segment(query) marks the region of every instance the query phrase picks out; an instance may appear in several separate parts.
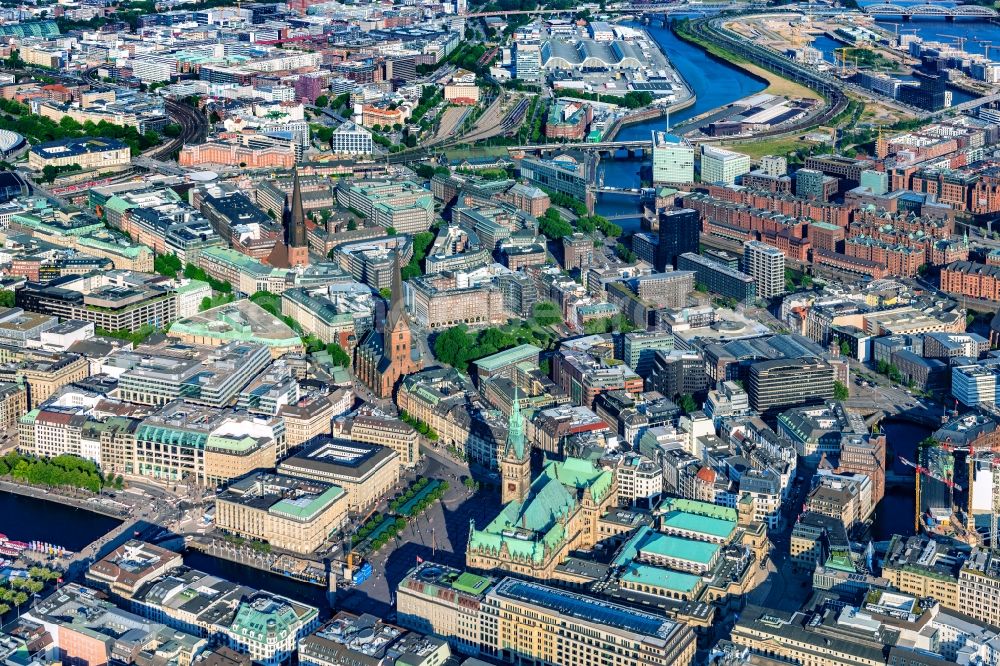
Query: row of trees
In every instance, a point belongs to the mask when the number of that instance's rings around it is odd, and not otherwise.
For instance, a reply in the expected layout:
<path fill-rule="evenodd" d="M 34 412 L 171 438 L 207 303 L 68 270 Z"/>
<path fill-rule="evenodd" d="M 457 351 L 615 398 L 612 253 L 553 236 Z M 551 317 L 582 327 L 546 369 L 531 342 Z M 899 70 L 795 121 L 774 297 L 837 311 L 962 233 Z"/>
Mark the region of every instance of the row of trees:
<path fill-rule="evenodd" d="M 0 616 L 4 615 L 14 608 L 24 605 L 30 600 L 31 596 L 42 592 L 49 584 L 58 580 L 62 576 L 59 572 L 43 567 L 35 566 L 28 569 L 28 578 L 20 577 L 10 578 L 4 586 L 0 587 Z"/>
<path fill-rule="evenodd" d="M 154 271 L 158 274 L 172 278 L 176 278 L 177 274 L 182 270 L 183 265 L 180 259 L 174 254 L 158 254 L 154 256 Z"/>
<path fill-rule="evenodd" d="M 628 247 L 624 243 L 620 242 L 615 245 L 614 252 L 623 261 L 627 263 L 632 263 L 638 260 L 637 255 Z M 703 290 L 707 292 L 707 287 Z"/>
<path fill-rule="evenodd" d="M 578 216 L 583 216 L 587 215 L 588 211 L 585 203 L 575 198 L 560 192 L 546 188 L 542 188 L 549 195 L 551 203 L 554 205 L 571 211 Z"/>
<path fill-rule="evenodd" d="M 406 526 L 406 520 L 401 517 L 397 517 L 393 522 L 382 530 L 377 537 L 374 538 L 370 544 L 371 551 L 377 551 L 384 547 L 389 540 L 395 538 Z"/>
<path fill-rule="evenodd" d="M 332 104 L 330 98 L 326 95 L 321 95 L 316 98 L 314 106 L 321 108 L 324 108 L 328 106 L 335 111 L 348 105 L 350 100 L 350 93 L 344 93 L 332 99 Z"/>
<path fill-rule="evenodd" d="M 843 383 L 839 381 L 834 381 L 834 399 L 840 401 L 847 400 L 849 397 L 849 390 L 847 386 Z"/>
<path fill-rule="evenodd" d="M 550 207 L 539 219 L 539 231 L 544 235 L 551 240 L 559 240 L 574 233 L 575 229 L 570 223 L 564 220 L 558 210 L 554 207 Z"/>
<path fill-rule="evenodd" d="M 445 481 L 441 481 L 434 489 L 429 492 L 405 512 L 406 517 L 415 517 L 420 515 L 424 512 L 435 502 L 441 499 L 449 488 L 449 484 Z"/>
<path fill-rule="evenodd" d="M 232 285 L 227 281 L 219 280 L 207 274 L 201 267 L 189 263 L 184 266 L 183 274 L 185 278 L 197 280 L 208 283 L 214 291 L 227 294 L 232 293 L 233 289 Z"/>
<path fill-rule="evenodd" d="M 403 280 L 408 280 L 414 277 L 418 277 L 423 274 L 422 263 L 425 258 L 427 253 L 435 239 L 435 234 L 431 232 L 421 232 L 414 235 L 412 240 L 413 250 L 413 254 L 409 263 L 401 269 L 401 276 Z"/>
<path fill-rule="evenodd" d="M 42 181 L 48 183 L 52 183 L 60 175 L 64 173 L 70 173 L 82 171 L 82 167 L 78 164 L 74 163 L 72 164 L 59 166 L 51 165 L 45 165 L 42 170 Z"/>
<path fill-rule="evenodd" d="M 401 507 L 412 499 L 418 493 L 425 488 L 430 481 L 427 477 L 421 477 L 405 491 L 390 502 L 389 509 L 394 513 L 398 512 Z"/>
<path fill-rule="evenodd" d="M 144 342 L 152 335 L 159 330 L 152 325 L 152 324 L 144 324 L 134 331 L 127 329 L 122 329 L 110 330 L 99 327 L 95 327 L 95 335 L 128 341 L 134 345 L 138 345 Z"/>
<path fill-rule="evenodd" d="M 624 333 L 631 332 L 636 328 L 628 318 L 621 314 L 610 317 L 590 320 L 584 323 L 584 334 L 601 334 L 616 331 Z"/>
<path fill-rule="evenodd" d="M 884 360 L 878 360 L 876 367 L 877 372 L 887 377 L 892 382 L 897 383 L 901 382 L 903 379 L 902 375 L 897 366 Z"/>
<path fill-rule="evenodd" d="M 607 237 L 614 238 L 620 237 L 623 231 L 621 227 L 611 222 L 604 217 L 599 215 L 592 215 L 579 218 L 576 223 L 576 228 L 583 233 L 592 234 L 596 229 Z"/>
<path fill-rule="evenodd" d="M 431 179 L 434 175 L 439 174 L 447 176 L 451 173 L 447 166 L 439 166 L 435 167 L 428 164 L 420 164 L 413 168 L 417 175 L 425 179 Z"/>
<path fill-rule="evenodd" d="M 385 514 L 375 514 L 358 529 L 352 538 L 352 543 L 355 545 L 369 536 L 386 518 Z"/>
<path fill-rule="evenodd" d="M 787 268 L 785 270 L 785 282 L 786 290 L 793 291 L 796 287 L 800 287 L 804 290 L 809 290 L 813 288 L 814 284 L 812 277 L 806 274 Z"/>
<path fill-rule="evenodd" d="M 591 93 L 586 91 L 565 89 L 558 92 L 560 96 L 599 102 L 610 103 L 630 109 L 635 109 L 649 106 L 653 101 L 653 94 L 643 91 L 629 91 L 623 96 L 608 94 Z"/>
<path fill-rule="evenodd" d="M 443 93 L 435 86 L 428 85 L 422 87 L 420 100 L 411 114 L 410 122 L 419 124 L 426 129 L 426 123 L 424 117 L 428 111 L 440 102 L 443 97 Z"/>
<path fill-rule="evenodd" d="M 136 127 L 123 127 L 103 121 L 96 123 L 89 121 L 81 123 L 67 116 L 57 122 L 50 118 L 32 114 L 29 107 L 13 100 L 3 100 L 0 104 L 0 128 L 19 133 L 34 143 L 39 143 L 65 139 L 72 139 L 90 136 L 102 137 L 120 140 L 130 146 L 133 157 L 149 148 L 160 144 L 162 138 L 155 132 L 149 131 L 141 135 Z"/>
<path fill-rule="evenodd" d="M 387 133 L 393 131 L 402 131 L 402 123 L 396 123 L 391 125 L 387 123 L 386 125 L 373 124 L 370 129 L 374 132 L 380 132 Z"/>
<path fill-rule="evenodd" d="M 597 231 L 610 238 L 616 238 L 622 235 L 622 228 L 599 215 L 580 216 L 573 225 L 566 221 L 555 207 L 550 207 L 539 219 L 539 231 L 551 240 L 559 240 L 576 232 L 592 235 Z"/>
<path fill-rule="evenodd" d="M 553 337 L 550 333 L 537 330 L 528 322 L 522 322 L 518 327 L 503 329 L 493 327 L 470 333 L 467 326 L 463 324 L 450 328 L 437 336 L 434 342 L 434 354 L 437 359 L 466 373 L 470 364 L 474 361 L 521 344 L 534 344 L 544 349 L 550 345 Z"/>
<path fill-rule="evenodd" d="M 0 459 L 0 476 L 10 476 L 24 482 L 51 487 L 70 487 L 84 489 L 97 493 L 106 485 L 120 487 L 123 483 L 122 477 L 104 479 L 93 461 L 70 455 L 61 455 L 50 459 L 38 458 L 11 451 Z"/>
<path fill-rule="evenodd" d="M 399 415 L 400 419 L 414 428 L 417 432 L 426 437 L 431 441 L 437 441 L 439 438 L 438 434 L 425 422 L 411 415 L 404 410 L 400 410 Z"/>

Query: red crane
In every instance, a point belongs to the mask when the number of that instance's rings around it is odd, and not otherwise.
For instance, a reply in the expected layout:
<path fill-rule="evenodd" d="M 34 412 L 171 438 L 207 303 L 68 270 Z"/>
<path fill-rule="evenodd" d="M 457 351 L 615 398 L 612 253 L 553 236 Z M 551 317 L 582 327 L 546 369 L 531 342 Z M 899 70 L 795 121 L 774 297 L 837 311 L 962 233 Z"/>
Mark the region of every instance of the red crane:
<path fill-rule="evenodd" d="M 918 474 L 922 474 L 928 477 L 943 483 L 952 489 L 961 491 L 964 489 L 952 480 L 942 476 L 925 467 L 912 462 L 904 457 L 900 456 L 899 460 L 905 465 L 915 469 Z"/>

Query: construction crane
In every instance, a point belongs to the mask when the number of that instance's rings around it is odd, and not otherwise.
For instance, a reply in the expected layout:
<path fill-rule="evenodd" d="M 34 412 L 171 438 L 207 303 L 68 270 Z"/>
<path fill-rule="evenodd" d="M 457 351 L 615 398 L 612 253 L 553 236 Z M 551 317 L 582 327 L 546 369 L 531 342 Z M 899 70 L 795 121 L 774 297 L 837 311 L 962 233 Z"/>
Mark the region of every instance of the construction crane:
<path fill-rule="evenodd" d="M 962 491 L 963 487 L 948 478 L 944 477 L 930 469 L 921 465 L 912 462 L 904 457 L 900 456 L 899 459 L 903 464 L 916 470 L 916 472 L 945 484 L 949 489 L 954 490 Z"/>
<path fill-rule="evenodd" d="M 959 36 L 943 34 L 939 34 L 939 36 L 944 37 L 950 38 L 958 42 L 960 52 L 964 54 L 964 45 L 967 38 L 963 36 Z"/>
<path fill-rule="evenodd" d="M 992 41 L 988 40 L 977 41 L 977 43 L 984 48 L 986 61 L 989 61 L 989 55 L 991 47 Z"/>
<path fill-rule="evenodd" d="M 849 57 L 846 53 L 852 49 L 847 47 L 835 48 L 834 53 L 835 63 L 839 60 L 840 64 L 840 68 L 839 72 L 841 76 L 846 76 L 848 72 Z M 857 65 L 858 59 L 856 55 L 854 60 L 855 64 L 855 72 L 857 69 Z"/>
<path fill-rule="evenodd" d="M 1000 529 L 1000 455 L 993 453 L 984 452 L 975 456 L 970 456 L 968 462 L 970 486 L 974 486 L 977 481 L 978 475 L 976 474 L 979 463 L 988 461 L 992 487 L 990 503 L 989 545 L 997 549 Z M 971 523 L 975 510 L 974 503 L 974 491 L 971 487 L 968 498 L 968 513 Z"/>

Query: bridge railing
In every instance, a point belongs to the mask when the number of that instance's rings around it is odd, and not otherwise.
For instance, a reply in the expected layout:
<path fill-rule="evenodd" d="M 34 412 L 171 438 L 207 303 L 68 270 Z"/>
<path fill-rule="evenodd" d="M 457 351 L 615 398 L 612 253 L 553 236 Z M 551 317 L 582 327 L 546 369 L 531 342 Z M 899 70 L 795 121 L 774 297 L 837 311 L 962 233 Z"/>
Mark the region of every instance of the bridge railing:
<path fill-rule="evenodd" d="M 973 5 L 961 5 L 953 7 L 944 7 L 928 4 L 904 6 L 888 4 L 876 4 L 865 7 L 862 11 L 870 15 L 913 16 L 940 16 L 944 17 L 959 16 L 992 17 L 998 16 L 997 10 L 989 7 Z"/>

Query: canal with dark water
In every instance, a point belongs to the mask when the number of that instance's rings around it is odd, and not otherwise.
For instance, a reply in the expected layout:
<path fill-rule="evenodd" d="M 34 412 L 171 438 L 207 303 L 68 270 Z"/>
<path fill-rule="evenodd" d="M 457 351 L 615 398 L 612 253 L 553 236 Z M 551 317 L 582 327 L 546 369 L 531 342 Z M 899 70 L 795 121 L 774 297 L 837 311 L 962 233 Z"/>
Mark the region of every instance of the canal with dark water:
<path fill-rule="evenodd" d="M 10 539 L 25 542 L 36 540 L 55 544 L 73 551 L 78 551 L 100 536 L 112 530 L 121 524 L 120 520 L 58 503 L 6 492 L 0 492 L 0 531 Z"/>
<path fill-rule="evenodd" d="M 0 532 L 12 540 L 25 541 L 39 540 L 77 551 L 121 524 L 120 520 L 47 500 L 0 491 Z M 184 556 L 186 565 L 252 587 L 266 589 L 322 608 L 326 607 L 324 588 L 295 581 L 284 577 L 220 559 L 195 551 L 187 551 Z"/>
<path fill-rule="evenodd" d="M 903 485 L 890 484 L 885 495 L 876 510 L 876 519 L 874 525 L 873 534 L 875 541 L 886 541 L 894 534 L 910 535 L 914 533 L 914 521 L 916 512 L 915 489 L 915 482 Z M 885 420 L 880 424 L 887 437 L 887 472 L 914 478 L 913 469 L 902 464 L 898 458 L 904 457 L 912 461 L 916 460 L 917 444 L 932 433 L 932 429 L 919 423 L 893 418 Z"/>
<path fill-rule="evenodd" d="M 292 599 L 316 606 L 324 612 L 327 607 L 325 588 L 296 581 L 286 577 L 259 570 L 249 566 L 217 558 L 195 550 L 185 550 L 184 555 L 184 562 L 186 566 L 241 584 L 260 589 L 265 589 Z"/>

